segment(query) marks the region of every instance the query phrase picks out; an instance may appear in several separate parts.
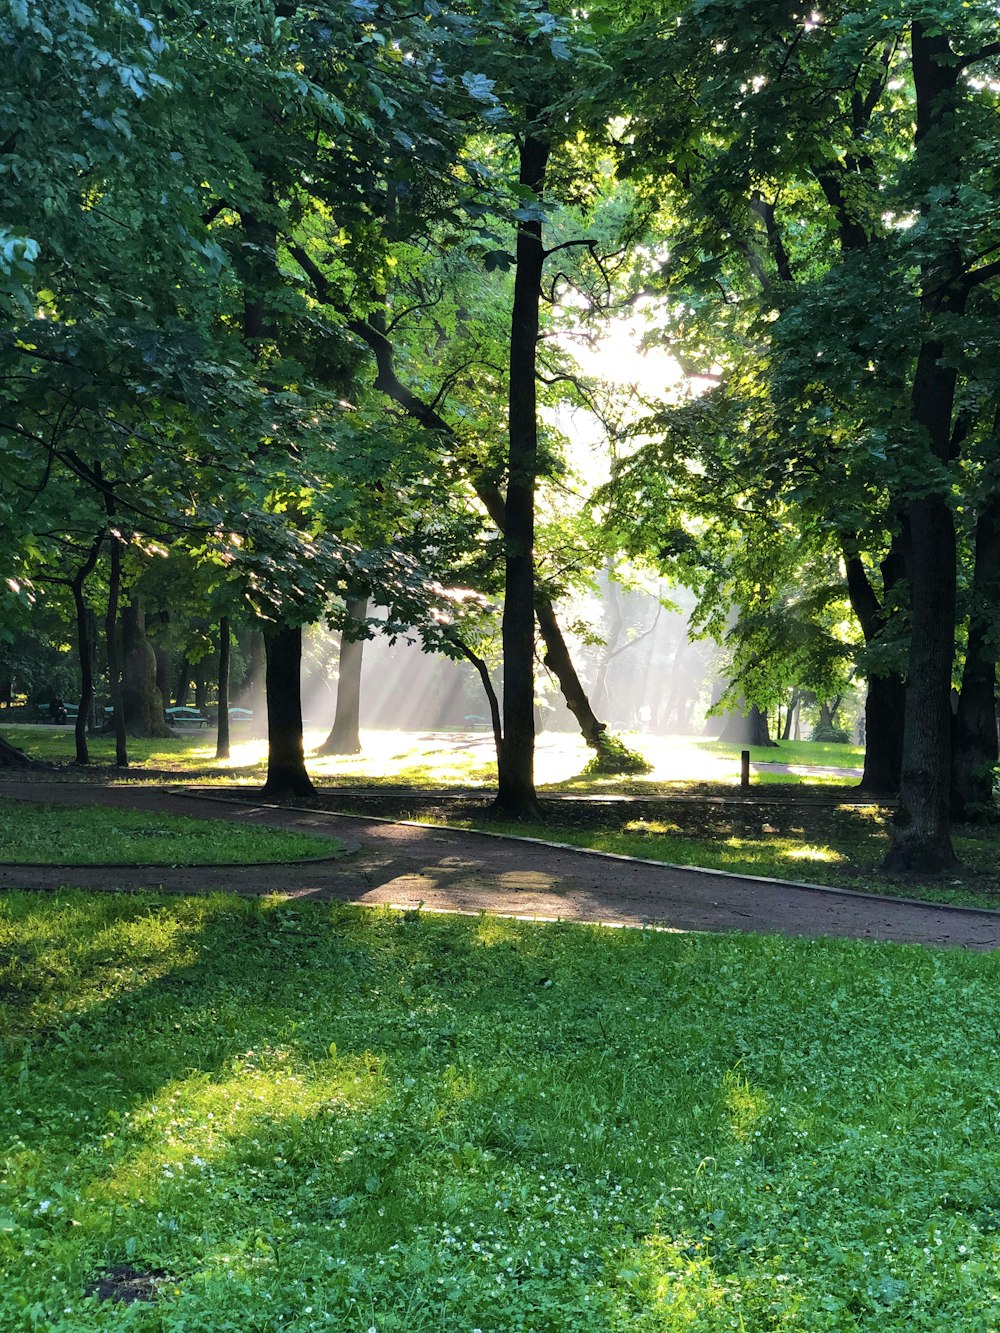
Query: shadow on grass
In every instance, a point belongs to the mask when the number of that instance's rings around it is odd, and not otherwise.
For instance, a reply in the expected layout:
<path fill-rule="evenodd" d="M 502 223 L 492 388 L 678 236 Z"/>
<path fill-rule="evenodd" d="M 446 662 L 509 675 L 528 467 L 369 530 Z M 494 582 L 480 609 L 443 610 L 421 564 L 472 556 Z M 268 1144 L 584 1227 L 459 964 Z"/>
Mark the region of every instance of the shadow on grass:
<path fill-rule="evenodd" d="M 5 1035 L 5 1096 L 0 1118 L 11 1151 L 0 1197 L 0 1251 L 12 1269 L 7 1295 L 35 1303 L 43 1328 L 113 1328 L 122 1314 L 78 1299 L 94 1268 L 121 1260 L 161 1268 L 179 1280 L 160 1296 L 178 1327 L 336 1329 L 389 1332 L 527 1326 L 545 1332 L 724 1327 L 741 1310 L 749 1328 L 774 1325 L 782 1311 L 817 1328 L 829 1296 L 877 1315 L 902 1282 L 941 1313 L 966 1282 L 954 1247 L 971 1246 L 981 1295 L 990 1243 L 975 1227 L 986 1197 L 973 1197 L 998 1113 L 982 1092 L 990 1061 L 982 1036 L 994 1025 L 998 960 L 866 946 L 610 933 L 500 921 L 369 915 L 338 907 L 221 899 L 98 899 L 66 894 L 57 899 L 4 899 L 5 940 L 40 983 L 10 1014 Z M 947 1221 L 948 1255 L 926 1248 L 928 1233 Z M 926 1184 L 928 1144 L 934 1143 L 935 1184 Z M 139 1310 L 135 1327 L 169 1327 Z M 964 1212 L 940 1202 L 945 1181 Z M 840 1235 L 835 1258 L 818 1243 Z"/>

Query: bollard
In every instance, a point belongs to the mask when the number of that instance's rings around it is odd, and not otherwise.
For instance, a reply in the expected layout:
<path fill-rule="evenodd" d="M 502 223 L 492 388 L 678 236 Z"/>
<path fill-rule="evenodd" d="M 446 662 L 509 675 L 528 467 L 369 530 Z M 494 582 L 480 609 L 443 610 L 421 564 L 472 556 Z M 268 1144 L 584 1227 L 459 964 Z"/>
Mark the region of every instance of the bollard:
<path fill-rule="evenodd" d="M 743 790 L 749 789 L 750 783 L 750 750 L 743 750 L 741 753 L 741 770 L 740 785 Z"/>

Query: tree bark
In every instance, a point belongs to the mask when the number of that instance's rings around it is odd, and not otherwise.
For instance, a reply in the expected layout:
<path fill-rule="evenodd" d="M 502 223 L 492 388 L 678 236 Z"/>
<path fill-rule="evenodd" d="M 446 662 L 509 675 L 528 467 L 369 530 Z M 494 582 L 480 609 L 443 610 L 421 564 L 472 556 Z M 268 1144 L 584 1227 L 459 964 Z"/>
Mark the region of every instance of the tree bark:
<path fill-rule="evenodd" d="M 226 759 L 230 758 L 230 727 L 229 700 L 231 645 L 231 632 L 229 616 L 221 616 L 219 627 L 218 713 L 216 759 Z"/>
<path fill-rule="evenodd" d="M 90 672 L 95 685 L 86 719 L 87 730 L 92 736 L 101 730 L 101 722 L 98 718 L 97 696 L 96 692 L 98 641 L 99 637 L 97 616 L 93 609 L 88 608 L 87 614 L 88 636 L 90 651 Z"/>
<path fill-rule="evenodd" d="M 793 690 L 787 706 L 784 729 L 783 728 L 781 740 L 788 741 L 791 739 L 793 723 L 795 716 L 796 710 L 799 706 L 799 695 L 797 690 Z"/>
<path fill-rule="evenodd" d="M 877 795 L 895 795 L 899 791 L 902 763 L 906 684 L 899 672 L 869 673 L 865 710 L 865 755 L 864 770 L 859 789 Z M 880 566 L 882 581 L 882 601 L 877 595 L 859 556 L 845 554 L 849 598 L 868 647 L 874 646 L 887 627 L 885 605 L 888 595 L 905 574 L 901 538 L 897 534 Z"/>
<path fill-rule="evenodd" d="M 994 809 L 994 772 L 998 757 L 996 694 L 996 665 L 997 653 L 994 627 L 1000 607 L 1000 495 L 992 493 L 981 507 L 976 526 L 975 561 L 967 646 L 957 712 L 954 722 L 951 785 L 951 814 L 957 819 L 983 818 Z"/>
<path fill-rule="evenodd" d="M 94 646 L 91 640 L 91 615 L 84 598 L 84 588 L 87 579 L 95 567 L 106 534 L 103 528 L 95 539 L 84 563 L 76 572 L 71 582 L 77 629 L 77 638 L 81 683 L 81 692 L 75 727 L 75 762 L 81 766 L 89 765 L 89 750 L 87 740 L 87 728 L 90 723 L 94 706 Z"/>
<path fill-rule="evenodd" d="M 607 732 L 607 724 L 597 717 L 578 675 L 560 626 L 551 599 L 541 596 L 536 599 L 535 612 L 539 629 L 545 648 L 543 663 L 555 676 L 567 706 L 577 721 L 583 738 L 589 747 L 598 751 Z"/>
<path fill-rule="evenodd" d="M 884 869 L 895 872 L 935 873 L 956 863 L 950 831 L 951 734 L 950 691 L 955 648 L 957 554 L 954 521 L 949 499 L 950 485 L 943 479 L 938 488 L 909 502 L 902 531 L 911 603 L 911 630 L 907 680 L 901 784 L 891 848 Z M 917 358 L 911 397 L 911 416 L 927 448 L 927 463 L 942 474 L 950 460 L 957 372 L 935 326 L 964 312 L 967 294 L 960 282 L 962 264 L 952 242 L 946 242 L 944 252 L 926 261 L 921 277 L 924 336 Z M 928 177 L 946 185 L 948 174 L 957 185 L 962 172 L 948 144 L 955 92 L 961 71 L 945 32 L 915 20 L 911 27 L 911 54 L 916 102 L 915 156 L 917 170 L 928 159 Z M 947 161 L 950 172 L 940 170 Z"/>
<path fill-rule="evenodd" d="M 174 694 L 174 707 L 185 707 L 187 703 L 190 685 L 191 669 L 189 660 L 186 654 L 182 657 L 176 680 L 176 686 Z"/>
<path fill-rule="evenodd" d="M 776 747 L 776 742 L 770 738 L 767 713 L 752 705 L 748 712 L 736 711 L 727 715 L 724 725 L 718 736 L 719 740 L 735 744 L 743 744 L 759 747 Z"/>
<path fill-rule="evenodd" d="M 171 734 L 165 721 L 163 700 L 156 686 L 156 656 L 145 632 L 145 618 L 140 598 L 131 597 L 121 616 L 123 654 L 122 673 L 122 697 L 126 730 L 130 736 L 145 738 L 164 738 Z"/>
<path fill-rule="evenodd" d="M 504 682 L 503 701 L 503 736 L 498 759 L 498 792 L 494 807 L 497 813 L 516 819 L 541 818 L 534 782 L 534 520 L 538 430 L 536 391 L 536 368 L 542 272 L 544 261 L 541 220 L 522 220 L 518 225 L 515 253 L 515 273 L 510 345 L 508 482 L 506 495 L 505 588 L 502 628 Z M 530 123 L 520 147 L 519 181 L 527 198 L 541 202 L 550 146 L 530 130 Z"/>
<path fill-rule="evenodd" d="M 208 663 L 206 658 L 202 658 L 195 667 L 195 700 L 194 707 L 203 712 L 207 708 L 209 684 Z"/>
<path fill-rule="evenodd" d="M 127 736 L 123 702 L 121 657 L 118 641 L 118 609 L 121 579 L 121 537 L 112 529 L 109 535 L 110 551 L 109 587 L 105 627 L 109 682 L 112 704 L 112 722 L 116 746 L 116 767 L 128 768 Z M 109 517 L 113 517 L 114 509 L 109 508 Z"/>
<path fill-rule="evenodd" d="M 319 749 L 318 754 L 357 754 L 361 752 L 360 733 L 360 704 L 364 638 L 349 638 L 349 627 L 364 624 L 368 609 L 368 598 L 367 594 L 346 599 L 346 624 L 341 632 L 335 717 L 330 733 Z"/>
<path fill-rule="evenodd" d="M 35 766 L 37 762 L 25 753 L 2 738 L 0 738 L 0 767 L 28 767 Z"/>
<path fill-rule="evenodd" d="M 301 699 L 301 657 L 302 635 L 301 627 L 278 626 L 265 630 L 268 761 L 267 777 L 261 795 L 269 799 L 282 801 L 312 797 L 316 793 L 305 767 Z"/>

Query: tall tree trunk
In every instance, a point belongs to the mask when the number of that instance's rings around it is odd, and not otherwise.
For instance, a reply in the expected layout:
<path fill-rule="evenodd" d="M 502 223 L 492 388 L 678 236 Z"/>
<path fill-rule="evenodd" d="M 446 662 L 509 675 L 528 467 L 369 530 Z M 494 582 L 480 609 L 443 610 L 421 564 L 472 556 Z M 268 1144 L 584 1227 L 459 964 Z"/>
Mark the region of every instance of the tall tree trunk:
<path fill-rule="evenodd" d="M 219 626 L 218 714 L 216 759 L 226 759 L 230 758 L 230 730 L 229 697 L 231 650 L 231 632 L 229 616 L 221 616 Z"/>
<path fill-rule="evenodd" d="M 787 707 L 785 723 L 781 739 L 786 742 L 791 739 L 793 723 L 796 712 L 799 706 L 799 694 L 797 690 L 793 690 Z"/>
<path fill-rule="evenodd" d="M 536 819 L 541 816 L 534 785 L 534 519 L 538 429 L 536 394 L 536 368 L 541 283 L 544 260 L 541 221 L 525 219 L 518 224 L 510 348 L 508 485 L 506 497 L 505 590 L 502 630 L 504 683 L 503 700 L 503 737 L 498 758 L 498 791 L 494 809 L 507 817 Z M 520 147 L 519 181 L 526 198 L 541 201 L 549 152 L 548 144 L 531 132 L 530 123 Z"/>
<path fill-rule="evenodd" d="M 976 524 L 975 561 L 967 646 L 957 713 L 954 728 L 951 785 L 951 809 L 955 819 L 982 817 L 994 808 L 994 772 L 998 757 L 995 624 L 1000 607 L 1000 494 L 992 493 L 983 504 Z"/>
<path fill-rule="evenodd" d="M 277 626 L 265 630 L 268 757 L 267 779 L 260 795 L 273 800 L 305 799 L 316 794 L 305 767 L 301 699 L 301 666 L 302 634 L 301 627 Z"/>
<path fill-rule="evenodd" d="M 953 242 L 945 240 L 943 250 L 925 261 L 921 275 L 923 339 L 916 362 L 911 398 L 911 416 L 926 446 L 928 471 L 942 475 L 936 490 L 908 502 L 902 534 L 912 607 L 900 797 L 885 869 L 898 872 L 936 872 L 955 863 L 950 827 L 951 738 L 950 691 L 955 648 L 957 554 L 954 521 L 950 501 L 950 484 L 943 474 L 950 461 L 957 374 L 937 327 L 964 312 L 968 293 L 962 281 L 963 262 Z M 944 29 L 916 20 L 911 24 L 911 56 L 916 102 L 915 169 L 927 164 L 928 179 L 959 185 L 962 169 L 949 146 L 956 90 L 961 72 Z M 923 459 L 913 458 L 910 467 L 918 470 Z"/>
<path fill-rule="evenodd" d="M 255 626 L 250 632 L 248 648 L 248 670 L 246 690 L 247 705 L 258 718 L 266 709 L 266 661 L 265 638 L 261 629 Z"/>
<path fill-rule="evenodd" d="M 364 639 L 350 637 L 350 632 L 364 624 L 368 610 L 368 599 L 366 595 L 346 598 L 346 621 L 341 633 L 335 718 L 330 733 L 319 749 L 318 754 L 357 754 L 361 752 L 360 733 L 360 705 Z"/>
<path fill-rule="evenodd" d="M 589 747 L 598 751 L 607 732 L 607 724 L 598 719 L 577 673 L 550 598 L 540 596 L 536 601 L 535 611 L 539 629 L 545 648 L 544 665 L 555 675 L 567 706 L 578 722 L 583 739 Z"/>
<path fill-rule="evenodd" d="M 209 664 L 208 659 L 202 658 L 195 667 L 195 696 L 194 707 L 203 712 L 207 708 L 209 683 Z"/>
<path fill-rule="evenodd" d="M 95 567 L 106 534 L 103 529 L 95 539 L 85 562 L 76 572 L 71 582 L 77 629 L 77 640 L 81 682 L 81 691 L 77 716 L 75 723 L 75 739 L 76 763 L 81 766 L 89 765 L 89 750 L 87 740 L 87 729 L 93 712 L 95 691 L 94 682 L 94 648 L 91 638 L 92 617 L 84 598 L 84 588 L 87 579 Z"/>
<path fill-rule="evenodd" d="M 869 673 L 865 710 L 865 755 L 864 770 L 859 789 L 874 795 L 886 796 L 898 794 L 901 776 L 906 684 L 899 672 Z M 868 648 L 875 646 L 887 627 L 885 606 L 888 596 L 905 574 L 901 537 L 897 534 L 880 566 L 882 585 L 882 600 L 876 593 L 859 556 L 844 552 L 849 596 Z"/>
<path fill-rule="evenodd" d="M 770 738 L 767 713 L 752 705 L 746 713 L 741 710 L 727 714 L 725 722 L 718 736 L 719 740 L 735 744 L 743 744 L 758 747 L 776 747 L 776 742 Z"/>
<path fill-rule="evenodd" d="M 121 617 L 123 656 L 122 696 L 126 730 L 130 736 L 146 738 L 163 738 L 171 734 L 165 722 L 163 700 L 156 686 L 156 658 L 145 632 L 145 618 L 140 599 L 133 596 L 123 610 Z"/>
<path fill-rule="evenodd" d="M 955 863 L 950 831 L 951 723 L 950 695 L 955 633 L 956 557 L 953 515 L 946 499 L 938 494 L 910 503 L 907 563 L 911 592 L 911 640 L 907 677 L 900 798 L 893 827 L 892 846 L 884 864 L 889 872 L 935 873 Z"/>
<path fill-rule="evenodd" d="M 94 683 L 94 690 L 91 695 L 90 706 L 85 718 L 87 730 L 92 735 L 101 730 L 101 722 L 98 718 L 98 705 L 96 689 L 98 662 L 98 642 L 99 638 L 97 614 L 89 607 L 87 613 L 87 628 L 90 653 L 90 670 L 91 678 Z"/>
<path fill-rule="evenodd" d="M 112 705 L 112 721 L 116 746 L 116 767 L 128 768 L 127 737 L 123 702 L 121 657 L 118 640 L 118 609 L 121 580 L 121 537 L 112 529 L 109 534 L 110 556 L 109 587 L 105 627 L 109 682 Z M 113 507 L 109 512 L 109 517 L 113 517 Z"/>
<path fill-rule="evenodd" d="M 190 688 L 191 668 L 188 657 L 185 653 L 181 660 L 176 679 L 176 687 L 174 693 L 174 707 L 186 707 Z"/>
<path fill-rule="evenodd" d="M 893 673 L 884 676 L 874 675 L 869 677 L 865 708 L 865 758 L 860 790 L 882 796 L 892 796 L 899 792 L 902 763 L 902 748 L 906 693 L 905 684 L 898 674 Z"/>
<path fill-rule="evenodd" d="M 155 659 L 155 685 L 165 705 L 170 695 L 170 670 L 171 656 L 169 651 L 163 644 L 156 641 L 151 641 Z"/>

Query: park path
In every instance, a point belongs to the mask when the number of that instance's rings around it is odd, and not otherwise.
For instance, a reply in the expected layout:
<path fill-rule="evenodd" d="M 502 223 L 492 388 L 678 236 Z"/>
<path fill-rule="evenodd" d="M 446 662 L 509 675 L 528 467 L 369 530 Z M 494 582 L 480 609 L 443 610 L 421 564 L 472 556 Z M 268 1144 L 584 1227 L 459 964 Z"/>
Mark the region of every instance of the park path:
<path fill-rule="evenodd" d="M 346 854 L 336 862 L 234 867 L 74 867 L 0 866 L 0 888 L 48 889 L 69 886 L 104 890 L 231 891 L 252 895 L 283 893 L 295 897 L 472 913 L 485 911 L 522 917 L 664 927 L 677 930 L 738 931 L 905 942 L 988 950 L 1000 947 L 1000 913 L 956 908 L 674 867 L 476 833 L 213 798 L 135 786 L 2 781 L 0 799 L 105 807 L 110 820 L 116 807 L 298 830 L 342 840 Z"/>

